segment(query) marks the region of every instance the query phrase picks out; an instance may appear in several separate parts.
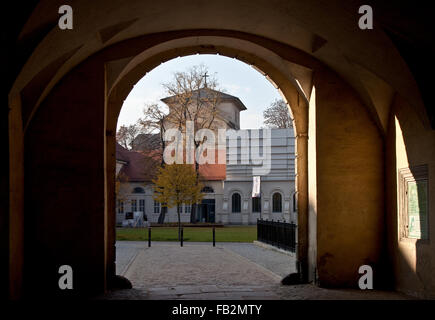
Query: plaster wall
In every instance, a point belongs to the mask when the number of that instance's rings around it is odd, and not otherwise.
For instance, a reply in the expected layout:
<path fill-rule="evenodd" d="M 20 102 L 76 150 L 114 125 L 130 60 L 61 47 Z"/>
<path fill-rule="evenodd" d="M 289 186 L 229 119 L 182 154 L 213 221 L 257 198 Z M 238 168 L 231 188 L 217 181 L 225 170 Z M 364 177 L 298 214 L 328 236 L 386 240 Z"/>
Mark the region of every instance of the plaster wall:
<path fill-rule="evenodd" d="M 105 287 L 104 234 L 104 189 L 104 69 L 102 64 L 89 62 L 84 64 L 66 76 L 45 100 L 27 129 L 24 142 L 25 150 L 24 156 L 25 170 L 24 190 L 25 194 L 24 221 L 24 254 L 25 264 L 24 268 L 25 294 L 31 297 L 43 295 L 53 295 L 57 297 L 82 293 L 93 294 Z M 61 265 L 70 265 L 73 270 L 73 290 L 60 290 L 58 284 L 60 276 L 58 270 Z"/>
<path fill-rule="evenodd" d="M 396 95 L 392 106 L 387 139 L 387 152 L 386 156 L 387 170 L 387 203 L 388 239 L 390 262 L 393 266 L 393 273 L 397 290 L 416 296 L 424 298 L 435 298 L 435 279 L 434 275 L 435 261 L 435 245 L 434 241 L 435 233 L 435 207 L 434 203 L 435 195 L 435 131 L 425 128 L 419 120 L 415 108 L 405 102 L 401 96 Z M 429 236 L 429 240 L 420 240 L 401 237 L 399 232 L 401 221 L 399 206 L 401 201 L 399 191 L 399 170 L 404 168 L 413 167 L 421 165 L 428 165 Z"/>
<path fill-rule="evenodd" d="M 314 75 L 314 85 L 316 89 L 316 110 L 315 114 L 316 134 L 317 234 L 317 267 L 319 284 L 326 287 L 331 286 L 357 287 L 359 278 L 358 269 L 361 265 L 370 264 L 376 272 L 381 251 L 384 221 L 384 164 L 383 141 L 378 129 L 370 117 L 366 109 L 352 89 L 333 73 L 320 68 Z"/>

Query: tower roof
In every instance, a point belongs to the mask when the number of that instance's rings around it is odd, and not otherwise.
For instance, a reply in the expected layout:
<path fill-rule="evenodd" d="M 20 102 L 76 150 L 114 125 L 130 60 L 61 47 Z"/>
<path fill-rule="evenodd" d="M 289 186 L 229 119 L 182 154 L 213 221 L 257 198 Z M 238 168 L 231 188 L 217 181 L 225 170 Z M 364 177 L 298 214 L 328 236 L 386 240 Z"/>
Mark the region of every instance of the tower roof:
<path fill-rule="evenodd" d="M 218 94 L 220 100 L 223 101 L 233 101 L 239 109 L 240 111 L 247 110 L 246 106 L 244 105 L 238 97 L 219 91 L 208 88 L 203 88 L 196 90 L 192 91 L 191 99 L 196 98 L 199 96 L 200 99 L 210 97 L 210 93 L 217 94 Z M 161 101 L 167 104 L 171 103 L 171 99 L 172 100 L 178 95 L 174 95 L 172 96 L 166 97 L 161 99 Z"/>

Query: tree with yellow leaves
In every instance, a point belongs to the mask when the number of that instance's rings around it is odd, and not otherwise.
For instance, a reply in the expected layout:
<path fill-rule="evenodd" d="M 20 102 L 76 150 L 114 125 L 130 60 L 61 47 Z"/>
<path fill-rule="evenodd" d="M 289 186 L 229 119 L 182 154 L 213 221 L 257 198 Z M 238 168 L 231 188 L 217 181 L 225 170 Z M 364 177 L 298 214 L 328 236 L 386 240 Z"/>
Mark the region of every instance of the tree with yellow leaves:
<path fill-rule="evenodd" d="M 196 178 L 196 173 L 192 166 L 187 164 L 172 164 L 170 165 L 166 164 L 159 169 L 156 179 L 153 182 L 155 186 L 154 200 L 164 204 L 167 208 L 177 207 L 178 223 L 178 235 L 180 241 L 181 222 L 180 213 L 180 209 L 183 203 L 191 205 L 202 200 L 203 194 L 201 193 L 202 185 Z"/>

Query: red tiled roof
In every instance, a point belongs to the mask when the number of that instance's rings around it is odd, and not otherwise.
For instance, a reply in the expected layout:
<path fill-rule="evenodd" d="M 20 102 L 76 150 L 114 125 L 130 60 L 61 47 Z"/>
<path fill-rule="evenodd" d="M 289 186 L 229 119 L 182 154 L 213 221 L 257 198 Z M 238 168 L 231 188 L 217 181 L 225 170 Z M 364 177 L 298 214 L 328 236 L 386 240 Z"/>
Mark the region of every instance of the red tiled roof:
<path fill-rule="evenodd" d="M 201 179 L 202 180 L 225 180 L 226 178 L 226 164 L 205 164 L 199 166 L 199 171 Z"/>
<path fill-rule="evenodd" d="M 117 143 L 116 146 L 116 159 L 125 163 L 119 173 L 126 176 L 129 182 L 145 182 L 154 179 L 156 171 L 161 162 L 161 154 L 159 150 L 141 151 L 143 152 L 128 150 Z M 226 180 L 226 164 L 207 164 L 199 165 L 199 173 L 202 180 Z M 216 163 L 218 158 L 218 153 L 225 152 L 225 150 L 222 150 L 216 153 Z"/>
<path fill-rule="evenodd" d="M 116 148 L 116 159 L 121 161 L 126 162 L 120 171 L 120 174 L 123 174 L 127 178 L 129 182 L 140 182 L 151 181 L 155 176 L 156 167 L 160 164 L 160 157 L 158 154 L 158 150 L 153 150 L 148 153 L 144 153 L 136 151 L 127 150 L 117 143 Z"/>
<path fill-rule="evenodd" d="M 116 143 L 116 160 L 124 162 L 128 162 L 128 158 L 127 154 L 128 150 L 123 147 L 118 143 Z"/>
<path fill-rule="evenodd" d="M 225 180 L 226 178 L 226 163 L 220 164 L 218 163 L 219 155 L 219 153 L 224 160 L 225 162 L 226 156 L 226 150 L 224 149 L 218 149 L 215 153 L 215 164 L 204 164 L 199 166 L 199 173 L 201 177 L 201 179 L 206 180 Z"/>

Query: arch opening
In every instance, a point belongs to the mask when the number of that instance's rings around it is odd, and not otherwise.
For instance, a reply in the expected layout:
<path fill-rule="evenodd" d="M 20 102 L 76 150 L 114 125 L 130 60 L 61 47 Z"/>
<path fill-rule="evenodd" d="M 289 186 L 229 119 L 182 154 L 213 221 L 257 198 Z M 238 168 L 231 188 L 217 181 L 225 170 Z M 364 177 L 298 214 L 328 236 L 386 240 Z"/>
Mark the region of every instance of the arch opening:
<path fill-rule="evenodd" d="M 115 210 L 115 201 L 111 194 L 114 189 L 114 182 L 110 181 L 115 171 L 114 158 L 115 151 L 114 140 L 114 133 L 116 126 L 116 120 L 123 100 L 136 79 L 147 70 L 172 56 L 179 55 L 181 51 L 185 53 L 196 52 L 220 52 L 215 47 L 189 46 L 189 43 L 179 43 L 180 47 L 168 48 L 158 52 L 153 52 L 142 61 L 136 61 L 130 64 L 133 60 L 129 58 L 123 61 L 106 61 L 105 70 L 106 91 L 105 106 L 105 124 L 104 128 L 105 136 L 105 191 L 104 206 L 106 223 L 104 227 L 105 235 L 105 263 L 107 280 L 113 275 L 111 264 L 115 262 L 113 249 L 114 239 L 114 218 L 112 214 Z M 306 211 L 307 199 L 307 185 L 306 181 L 307 175 L 307 111 L 306 100 L 300 90 L 303 85 L 295 87 L 289 76 L 289 71 L 282 66 L 281 70 L 275 61 L 269 61 L 253 54 L 260 52 L 253 48 L 253 53 L 227 44 L 227 46 L 222 45 L 219 49 L 225 49 L 228 54 L 238 54 L 248 61 L 256 61 L 256 66 L 261 65 L 261 70 L 265 70 L 284 93 L 292 108 L 297 136 L 297 173 L 298 203 L 299 213 Z M 303 251 L 308 236 L 306 231 L 307 225 L 307 215 L 298 214 L 299 226 L 299 257 L 307 258 Z M 320 84 L 318 87 L 320 100 L 326 101 L 328 96 Z M 355 99 L 353 93 L 349 93 L 345 98 L 354 103 Z M 320 69 L 320 76 L 325 76 Z M 338 82 L 341 80 L 331 77 Z"/>
<path fill-rule="evenodd" d="M 155 62 L 156 57 L 152 56 L 147 59 L 151 59 L 151 63 L 150 67 L 146 67 L 147 60 L 134 62 L 137 67 L 133 67 L 133 60 L 136 58 L 130 60 L 130 62 L 125 65 L 123 70 L 117 73 L 121 75 L 115 80 L 109 80 L 112 85 L 108 87 L 108 94 L 107 107 L 111 107 L 119 111 L 125 98 L 129 93 L 128 89 L 131 89 L 139 79 L 151 72 L 152 68 L 160 64 Z M 232 193 L 228 207 L 230 215 L 235 213 L 240 214 L 246 210 L 242 206 L 246 206 L 245 202 L 248 203 L 249 208 L 254 206 L 253 211 L 261 217 L 262 213 L 262 204 L 261 200 L 252 202 L 245 199 L 247 196 L 242 197 L 240 191 L 237 194 L 238 196 L 238 201 L 232 201 L 236 193 Z M 290 117 L 293 123 L 292 129 L 295 130 L 295 118 L 292 114 L 288 101 L 290 100 L 284 94 L 285 89 L 280 89 L 277 85 L 278 81 L 274 82 L 270 76 L 257 66 L 251 63 L 249 64 L 256 72 L 260 72 L 273 86 L 284 99 L 287 104 Z M 292 93 L 293 100 L 297 101 L 299 108 L 301 108 L 302 100 L 307 98 L 298 98 L 297 95 L 303 94 L 303 90 L 300 85 L 298 89 L 294 88 L 287 90 Z M 202 54 L 204 52 L 199 52 L 195 51 L 203 47 L 190 47 L 181 49 L 186 55 L 190 55 L 194 53 Z M 228 57 L 235 58 L 234 56 L 229 56 L 229 52 L 233 52 L 236 53 L 235 49 L 226 49 L 226 56 Z M 240 52 L 236 59 L 242 62 L 246 63 L 246 59 L 245 61 L 239 57 L 241 54 Z M 165 56 L 167 58 L 168 53 L 164 52 L 160 54 L 161 57 Z M 274 72 L 278 72 L 271 64 L 270 70 Z M 175 51 L 170 53 L 177 57 L 179 52 Z M 182 208 L 180 213 L 186 213 L 188 209 Z M 294 207 L 291 213 L 295 215 L 296 209 Z M 108 119 L 108 122 L 113 126 L 114 122 Z M 210 54 L 210 47 L 208 47 L 207 54 Z M 284 88 L 289 86 L 282 82 Z M 223 50 L 219 50 L 218 54 L 221 55 Z M 110 127 L 109 131 L 114 130 L 114 127 Z M 281 76 L 280 81 L 286 78 Z M 133 74 L 133 78 L 128 78 Z M 111 113 L 108 109 L 107 114 Z M 263 60 L 263 64 L 267 65 Z M 301 124 L 303 122 L 298 119 Z M 255 198 L 256 200 L 262 198 Z M 114 139 L 112 135 L 111 139 Z"/>

